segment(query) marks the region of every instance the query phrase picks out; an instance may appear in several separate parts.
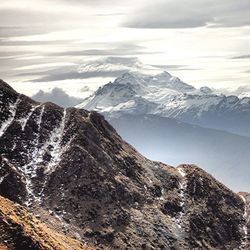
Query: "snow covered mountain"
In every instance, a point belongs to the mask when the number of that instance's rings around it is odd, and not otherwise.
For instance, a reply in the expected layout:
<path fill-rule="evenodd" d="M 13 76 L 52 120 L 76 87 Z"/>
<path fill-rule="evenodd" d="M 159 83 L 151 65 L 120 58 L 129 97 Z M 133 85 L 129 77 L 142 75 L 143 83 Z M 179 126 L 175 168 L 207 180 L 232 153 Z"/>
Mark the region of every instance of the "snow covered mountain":
<path fill-rule="evenodd" d="M 185 83 L 178 78 L 173 76 L 166 72 L 152 76 L 132 72 L 123 74 L 122 76 L 98 89 L 94 94 L 87 98 L 80 104 L 76 107 L 84 108 L 91 110 L 95 110 L 102 113 L 107 117 L 118 117 L 124 114 L 131 114 L 135 115 L 152 114 L 163 117 L 174 118 L 189 123 L 199 125 L 205 127 L 224 130 L 242 135 L 250 136 L 250 97 L 239 98 L 236 96 L 231 96 L 219 95 L 215 93 L 208 87 L 204 87 L 197 89 L 192 86 Z"/>
<path fill-rule="evenodd" d="M 249 249 L 249 195 L 245 193 L 236 194 L 215 179 L 203 170 L 193 165 L 181 165 L 175 168 L 165 164 L 148 160 L 123 140 L 102 116 L 97 113 L 75 108 L 62 108 L 52 103 L 39 103 L 17 92 L 4 82 L 0 82 L 0 195 L 11 200 L 20 205 L 16 205 L 0 197 L 0 233 L 0 245 L 12 249 L 58 249 L 56 245 L 64 244 L 60 249 L 86 249 L 86 243 L 97 249 L 183 249 Z M 72 235 L 79 240 L 68 247 L 69 238 L 59 236 L 51 240 L 48 236 L 54 234 L 44 227 L 45 233 L 40 229 L 37 221 L 20 206 L 28 208 L 49 226 L 66 234 Z M 23 237 L 28 241 L 31 237 L 40 246 L 34 247 L 33 241 L 21 248 L 15 247 L 11 244 L 21 245 Z M 54 244 L 49 248 L 39 243 Z"/>

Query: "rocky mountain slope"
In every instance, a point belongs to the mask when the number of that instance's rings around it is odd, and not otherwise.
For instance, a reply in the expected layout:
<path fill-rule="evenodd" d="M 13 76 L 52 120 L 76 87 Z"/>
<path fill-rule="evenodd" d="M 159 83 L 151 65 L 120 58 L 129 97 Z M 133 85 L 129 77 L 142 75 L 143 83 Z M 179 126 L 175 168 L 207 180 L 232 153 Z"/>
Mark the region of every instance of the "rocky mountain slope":
<path fill-rule="evenodd" d="M 47 227 L 44 223 L 42 223 L 25 209 L 25 208 L 19 205 L 12 202 L 4 197 L 0 196 L 0 250 L 16 249 L 21 250 L 21 249 L 26 250 L 66 250 L 70 249 L 77 250 L 83 249 L 90 250 L 90 248 L 86 247 L 81 243 L 76 240 L 70 238 L 56 232 Z"/>
<path fill-rule="evenodd" d="M 250 234 L 249 236 L 250 230 L 250 194 L 245 192 L 240 192 L 239 194 L 240 196 L 243 200 L 245 204 L 245 209 L 244 216 L 246 223 L 246 224 L 243 228 L 243 229 L 245 233 L 245 240 L 243 244 L 243 247 L 246 249 L 250 249 Z"/>
<path fill-rule="evenodd" d="M 52 103 L 38 103 L 23 95 L 16 92 L 4 82 L 0 81 L 0 195 L 27 207 L 32 211 L 38 213 L 44 221 L 43 210 L 59 221 L 64 234 L 74 235 L 85 244 L 93 244 L 99 249 L 109 248 L 114 249 L 247 249 L 248 240 L 246 230 L 248 213 L 246 209 L 248 197 L 244 199 L 227 188 L 203 170 L 193 165 L 182 165 L 176 168 L 157 162 L 150 161 L 141 155 L 132 147 L 123 140 L 101 115 L 81 109 L 72 108 L 64 109 Z"/>
<path fill-rule="evenodd" d="M 239 98 L 235 96 L 216 95 L 212 90 L 207 87 L 196 89 L 192 86 L 185 83 L 178 78 L 173 76 L 166 72 L 152 76 L 132 72 L 124 74 L 120 77 L 98 89 L 93 95 L 83 101 L 78 107 L 85 108 L 89 110 L 95 110 L 102 113 L 107 117 L 118 117 L 123 114 L 143 115 L 152 114 L 159 116 L 177 119 L 184 122 L 198 125 L 210 128 L 224 130 L 241 135 L 250 136 L 250 130 L 249 126 L 250 120 L 250 97 Z"/>

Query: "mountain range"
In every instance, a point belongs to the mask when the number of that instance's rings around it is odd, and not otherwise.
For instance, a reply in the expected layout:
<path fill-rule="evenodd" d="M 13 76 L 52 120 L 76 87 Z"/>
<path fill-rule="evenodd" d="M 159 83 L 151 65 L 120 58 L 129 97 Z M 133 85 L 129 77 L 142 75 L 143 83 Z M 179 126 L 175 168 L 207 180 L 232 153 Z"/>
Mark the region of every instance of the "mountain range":
<path fill-rule="evenodd" d="M 124 138 L 143 154 L 152 159 L 159 160 L 175 165 L 183 163 L 191 163 L 198 164 L 235 190 L 249 190 L 250 186 L 248 179 L 250 172 L 249 166 L 250 158 L 249 152 L 250 146 L 250 97 L 240 98 L 236 96 L 217 95 L 212 89 L 206 87 L 196 88 L 165 72 L 152 76 L 134 72 L 124 74 L 113 81 L 101 87 L 93 94 L 76 107 L 97 111 L 103 114 L 106 118 Z"/>
<path fill-rule="evenodd" d="M 153 114 L 158 116 L 172 118 L 188 123 L 198 125 L 209 128 L 223 130 L 245 136 L 250 136 L 250 97 L 239 98 L 236 96 L 226 96 L 222 94 L 219 95 L 215 93 L 209 87 L 203 87 L 197 89 L 166 72 L 152 76 L 139 73 L 131 72 L 126 73 L 107 84 L 99 88 L 94 94 L 87 98 L 80 104 L 76 107 L 82 107 L 91 110 L 95 110 L 111 117 L 118 117 L 122 114 L 131 114 L 135 115 L 142 114 Z"/>
<path fill-rule="evenodd" d="M 0 195 L 5 198 L 0 198 L 0 232 L 7 232 L 0 235 L 0 245 L 8 249 L 47 249 L 45 243 L 61 250 L 71 242 L 70 249 L 84 249 L 89 248 L 97 249 L 249 249 L 249 193 L 236 194 L 199 167 L 192 165 L 183 164 L 175 168 L 160 162 L 148 160 L 122 139 L 111 125 L 97 112 L 74 108 L 62 108 L 52 103 L 40 103 L 18 93 L 3 81 L 0 82 Z M 21 248 L 20 242 L 26 244 Z M 40 220 L 45 226 L 41 227 Z"/>

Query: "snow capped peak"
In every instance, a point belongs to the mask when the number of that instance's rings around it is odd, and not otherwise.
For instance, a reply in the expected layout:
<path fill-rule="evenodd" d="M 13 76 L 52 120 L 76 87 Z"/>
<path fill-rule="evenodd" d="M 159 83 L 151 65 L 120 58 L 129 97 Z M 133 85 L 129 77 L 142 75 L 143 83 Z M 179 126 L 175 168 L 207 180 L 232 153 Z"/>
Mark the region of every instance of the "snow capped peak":
<path fill-rule="evenodd" d="M 166 71 L 163 71 L 162 73 L 154 75 L 143 74 L 143 73 L 136 71 L 130 71 L 123 74 L 119 77 L 115 79 L 114 84 L 121 84 L 137 86 L 155 87 L 159 87 L 165 89 L 169 89 L 184 93 L 184 92 L 188 92 L 193 91 L 196 89 L 194 87 L 185 83 L 179 79 L 179 78 L 172 75 Z"/>
<path fill-rule="evenodd" d="M 149 77 L 150 76 L 134 71 L 130 71 L 123 74 L 119 77 L 115 79 L 114 84 L 118 84 L 133 85 L 143 84 L 145 83 L 145 79 Z"/>
<path fill-rule="evenodd" d="M 169 72 L 165 71 L 163 71 L 163 72 L 156 75 L 154 77 L 158 79 L 168 79 L 168 80 L 173 77 Z"/>
<path fill-rule="evenodd" d="M 85 99 L 83 103 L 78 105 L 77 107 L 93 110 L 107 114 L 110 117 L 116 117 L 121 114 L 145 115 L 152 114 L 164 117 L 174 118 L 189 123 L 204 126 L 209 126 L 213 128 L 223 129 L 226 125 L 231 123 L 222 121 L 221 125 L 214 125 L 214 119 L 224 119 L 228 119 L 229 115 L 245 116 L 245 112 L 250 112 L 250 98 L 245 98 L 241 99 L 236 96 L 217 95 L 214 91 L 207 87 L 203 87 L 197 89 L 165 71 L 156 75 L 147 75 L 136 72 L 128 72 L 123 74 L 114 81 L 103 86 L 90 97 Z M 231 132 L 238 131 L 238 127 L 228 130 Z M 244 127 L 245 132 L 250 129 Z M 212 120 L 210 124 L 208 118 Z"/>
<path fill-rule="evenodd" d="M 184 93 L 184 92 L 188 92 L 196 90 L 195 89 L 194 87 L 186 83 L 185 83 L 177 77 L 175 76 L 173 76 L 169 73 L 165 71 L 152 77 L 151 81 L 150 82 L 151 85 L 160 86 L 161 86 L 164 88 L 172 89 L 173 90 Z"/>
<path fill-rule="evenodd" d="M 142 110 L 142 102 L 150 109 L 146 108 L 145 110 L 149 110 L 153 113 L 152 108 L 167 103 L 177 96 L 197 90 L 194 87 L 183 82 L 178 78 L 173 76 L 165 71 L 156 75 L 149 75 L 134 71 L 130 71 L 123 74 L 112 82 L 110 82 L 97 90 L 93 95 L 86 99 L 85 99 L 83 103 L 76 107 L 84 108 L 101 112 L 109 112 L 119 111 L 121 107 L 125 107 L 127 112 L 129 107 L 137 113 L 138 109 Z M 137 100 L 141 98 L 143 102 Z M 134 103 L 133 108 L 130 103 Z"/>

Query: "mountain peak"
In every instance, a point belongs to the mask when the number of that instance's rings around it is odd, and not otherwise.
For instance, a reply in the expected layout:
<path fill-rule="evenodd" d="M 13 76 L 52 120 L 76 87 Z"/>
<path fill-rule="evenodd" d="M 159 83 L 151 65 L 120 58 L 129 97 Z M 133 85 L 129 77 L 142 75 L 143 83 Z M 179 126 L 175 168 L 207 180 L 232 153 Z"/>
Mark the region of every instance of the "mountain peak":
<path fill-rule="evenodd" d="M 142 79 L 150 77 L 149 75 L 136 71 L 130 71 L 123 73 L 121 76 L 116 78 L 114 82 L 121 80 L 119 79 L 126 80 L 142 80 Z"/>
<path fill-rule="evenodd" d="M 155 77 L 159 79 L 161 78 L 170 79 L 172 76 L 169 72 L 165 71 L 162 72 L 154 76 Z"/>
<path fill-rule="evenodd" d="M 178 78 L 165 71 L 160 74 L 154 75 L 154 76 L 134 71 L 132 72 L 126 72 L 112 82 L 109 83 L 101 87 L 91 96 L 87 98 L 80 104 L 77 107 L 85 108 L 91 110 L 108 113 L 114 112 L 118 113 L 122 110 L 126 112 L 136 111 L 151 112 L 157 107 L 156 103 L 161 101 L 166 103 L 175 95 L 181 95 L 186 92 L 191 92 L 196 89 L 194 87 L 183 82 Z"/>

